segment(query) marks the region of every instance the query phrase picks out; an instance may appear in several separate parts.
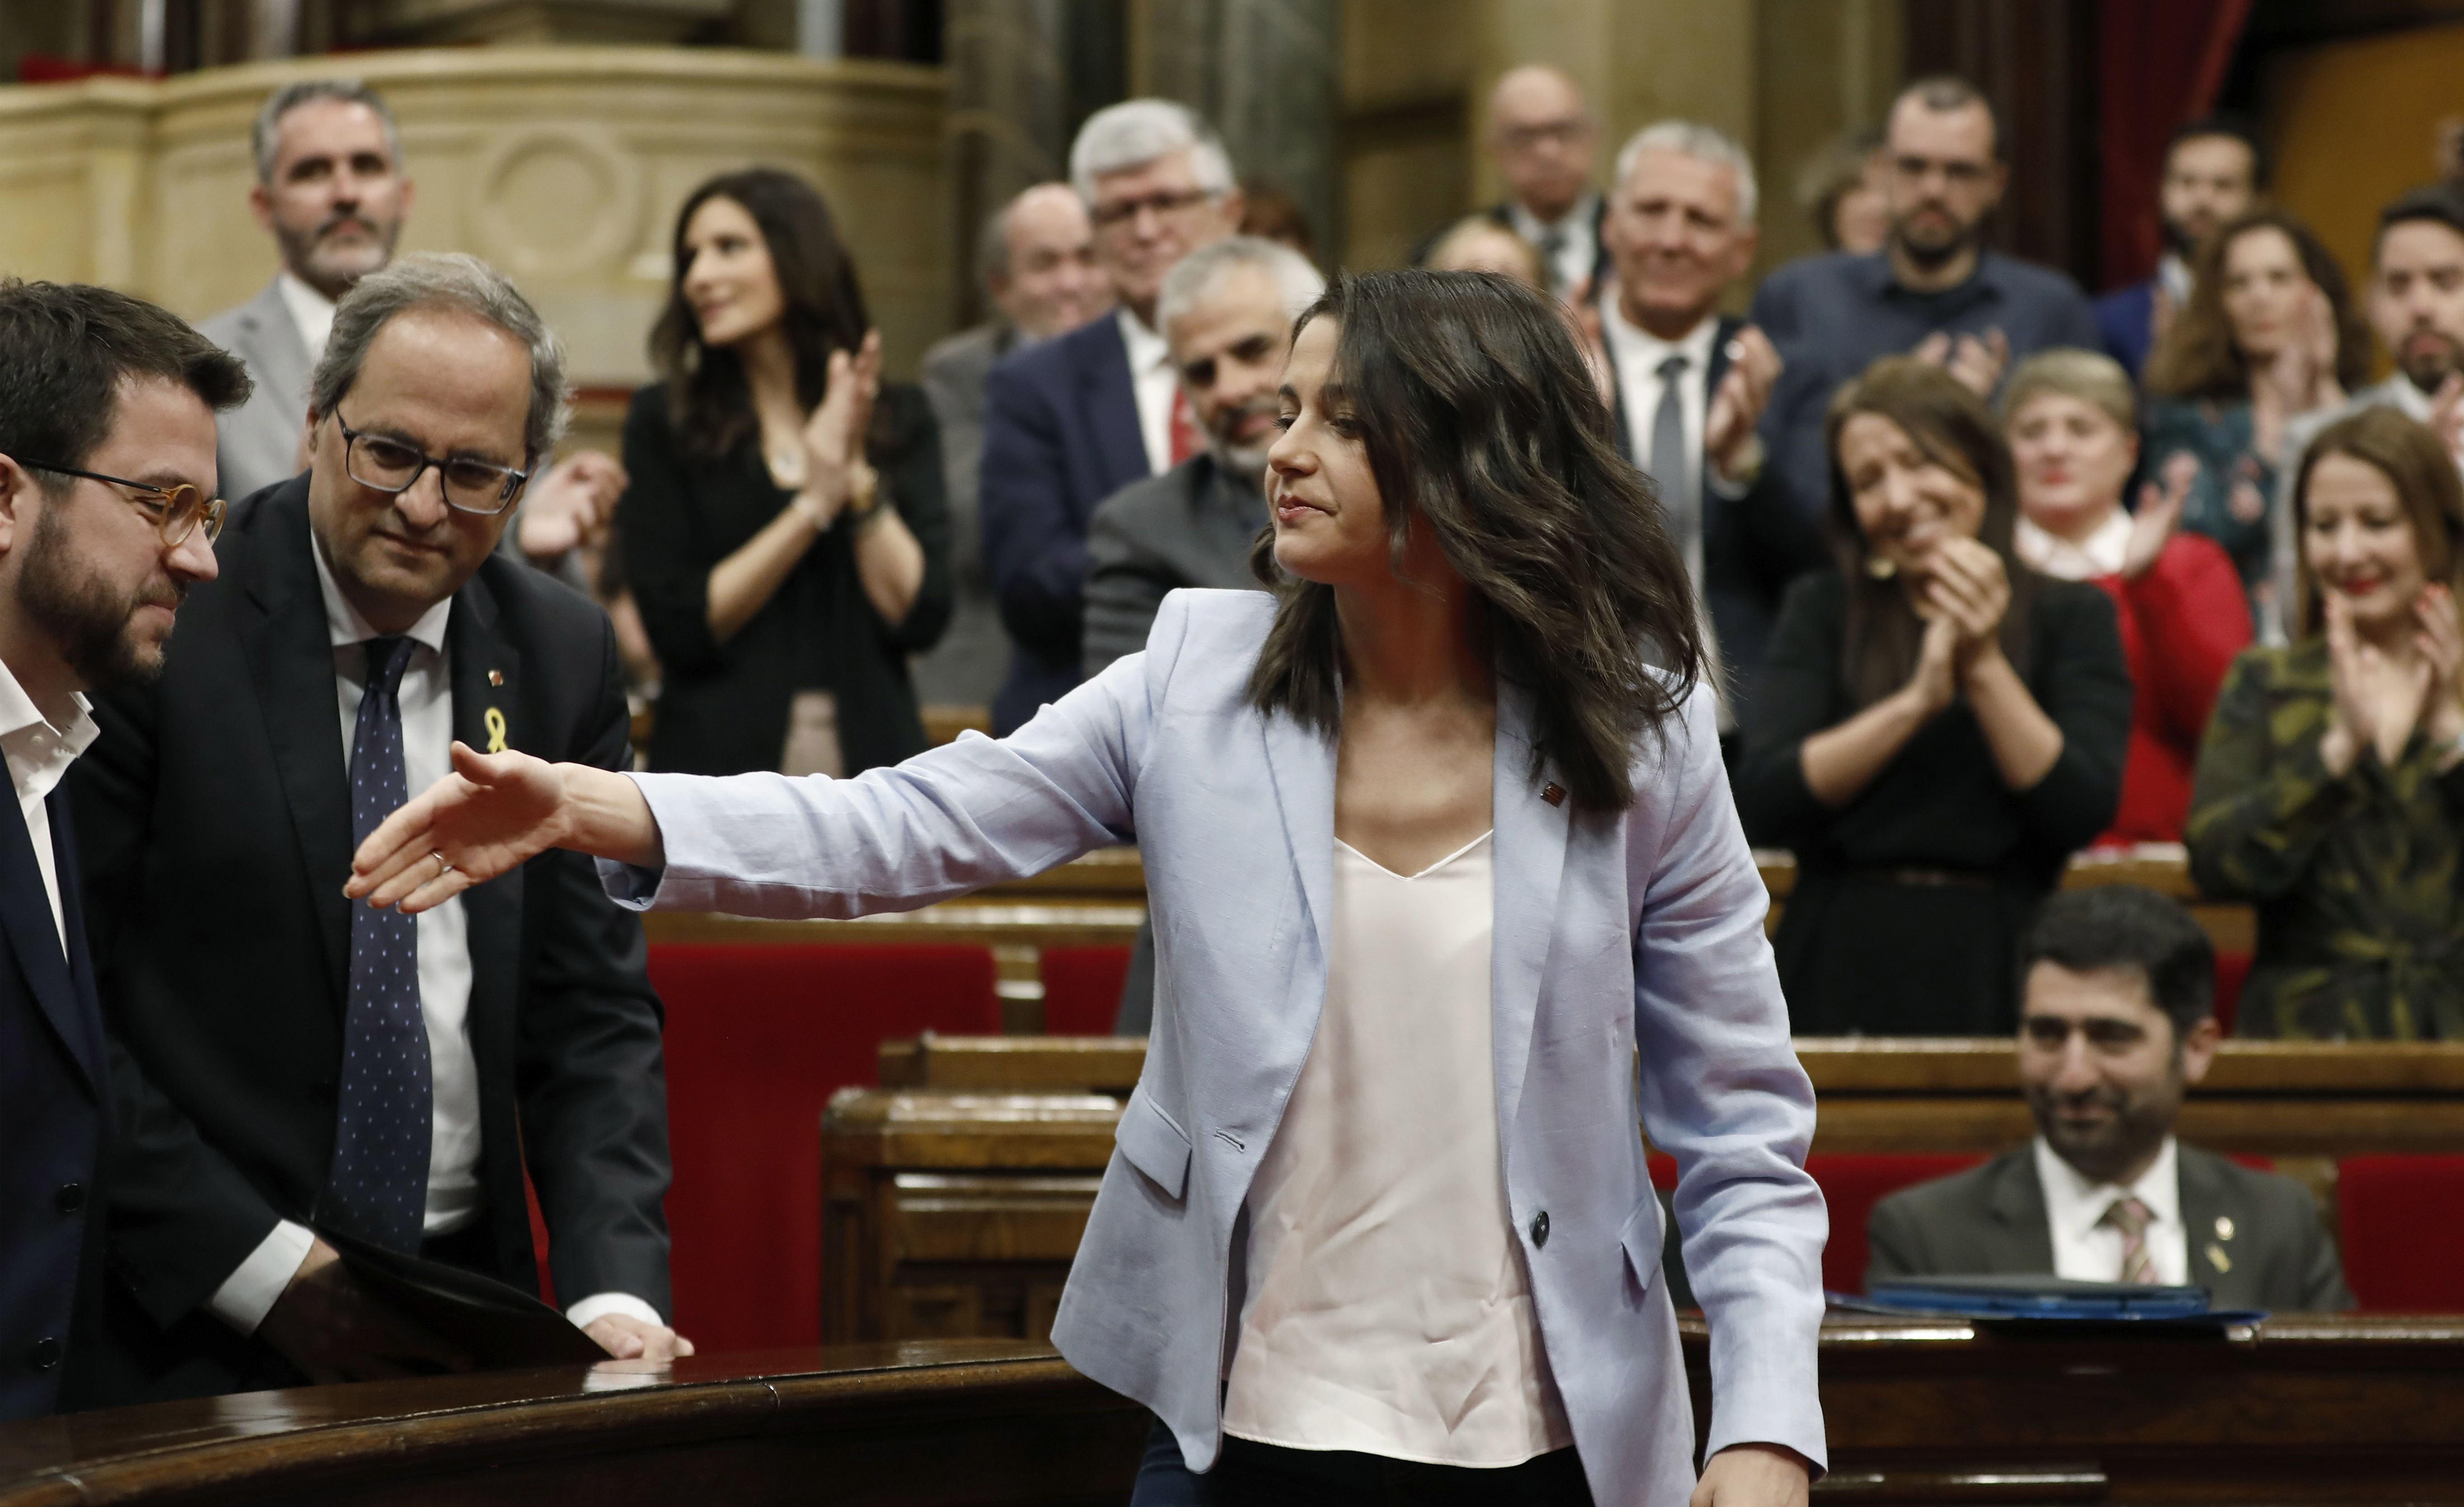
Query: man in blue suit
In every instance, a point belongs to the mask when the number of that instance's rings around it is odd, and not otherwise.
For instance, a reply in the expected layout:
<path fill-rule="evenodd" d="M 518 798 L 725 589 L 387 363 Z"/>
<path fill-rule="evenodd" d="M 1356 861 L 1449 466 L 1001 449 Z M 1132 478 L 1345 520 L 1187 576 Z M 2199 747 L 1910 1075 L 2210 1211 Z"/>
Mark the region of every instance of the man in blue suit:
<path fill-rule="evenodd" d="M 110 1131 L 105 1042 L 81 911 L 76 845 L 59 780 L 98 733 L 84 692 L 159 675 L 176 610 L 188 586 L 217 575 L 211 541 L 219 527 L 215 414 L 245 400 L 251 383 L 240 363 L 164 310 L 100 288 L 0 280 L 0 743 L 16 800 L 0 815 L 0 1420 L 39 1416 L 57 1408 L 68 1349 L 91 1334 L 102 1247 L 96 1180 Z"/>
<path fill-rule="evenodd" d="M 1185 253 L 1234 233 L 1243 208 L 1228 157 L 1212 129 L 1185 106 L 1160 99 L 1134 99 L 1089 117 L 1072 146 L 1071 180 L 1094 222 L 1097 251 L 1119 300 L 1115 313 L 1003 359 L 987 378 L 979 502 L 983 556 L 1014 650 L 1011 667 L 992 705 L 995 732 L 1004 735 L 1080 681 L 1089 519 L 1098 504 L 1122 487 L 1167 470 L 1203 448 L 1154 315 L 1163 278 Z"/>
<path fill-rule="evenodd" d="M 2251 207 L 2266 183 L 2266 162 L 2253 126 L 2235 118 L 2217 115 L 2181 125 L 2167 143 L 2160 186 L 2161 227 L 2165 249 L 2154 275 L 2106 294 L 2095 300 L 2095 312 L 2103 349 L 2137 380 L 2164 325 L 2188 303 L 2191 288 L 2191 265 L 2208 237 Z"/>

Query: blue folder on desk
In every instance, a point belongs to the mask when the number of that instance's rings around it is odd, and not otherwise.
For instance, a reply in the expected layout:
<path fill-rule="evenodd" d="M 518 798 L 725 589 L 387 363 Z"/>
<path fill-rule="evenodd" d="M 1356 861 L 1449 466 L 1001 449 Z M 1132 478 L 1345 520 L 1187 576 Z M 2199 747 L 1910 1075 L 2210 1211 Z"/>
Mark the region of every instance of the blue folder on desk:
<path fill-rule="evenodd" d="M 2106 1323 L 2119 1322 L 2220 1323 L 2255 1322 L 2266 1317 L 2263 1311 L 2212 1310 L 2207 1292 L 2201 1287 L 2087 1281 L 2046 1277 L 1936 1277 L 1878 1283 L 1862 1300 L 1847 1300 L 1842 1305 L 1877 1312 L 1960 1317 L 1978 1320 Z"/>

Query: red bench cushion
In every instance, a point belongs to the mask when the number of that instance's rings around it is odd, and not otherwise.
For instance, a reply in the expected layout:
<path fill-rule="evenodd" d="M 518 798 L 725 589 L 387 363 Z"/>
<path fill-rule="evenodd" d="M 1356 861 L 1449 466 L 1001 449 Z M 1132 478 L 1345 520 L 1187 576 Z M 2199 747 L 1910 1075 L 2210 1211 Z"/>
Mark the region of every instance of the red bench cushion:
<path fill-rule="evenodd" d="M 1001 1029 L 994 959 L 986 948 L 730 944 L 653 945 L 649 972 L 666 1006 L 666 1049 L 673 1183 L 667 1201 L 677 1327 L 705 1353 L 813 1344 L 820 1339 L 820 1122 L 828 1098 L 838 1087 L 877 1082 L 877 1049 L 882 1040 L 923 1033 L 995 1034 Z"/>
<path fill-rule="evenodd" d="M 2343 1262 L 2346 1278 L 2362 1310 L 2451 1313 L 2464 1311 L 2464 1264 L 2456 1254 L 2464 1248 L 2464 1155 L 2380 1155 L 2344 1158 L 2339 1165 L 2337 1196 Z"/>
<path fill-rule="evenodd" d="M 1045 1032 L 1056 1036 L 1111 1036 L 1133 951 L 1124 945 L 1045 949 L 1041 955 Z"/>

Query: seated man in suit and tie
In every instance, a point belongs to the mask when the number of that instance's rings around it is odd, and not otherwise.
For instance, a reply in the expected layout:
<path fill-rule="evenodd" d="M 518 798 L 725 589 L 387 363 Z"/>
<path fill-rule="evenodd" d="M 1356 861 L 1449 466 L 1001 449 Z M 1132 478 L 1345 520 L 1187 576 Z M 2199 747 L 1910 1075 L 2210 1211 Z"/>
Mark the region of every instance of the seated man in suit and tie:
<path fill-rule="evenodd" d="M 1866 1282 L 1937 1275 L 2022 1275 L 2204 1286 L 2219 1308 L 2336 1312 L 2352 1306 L 2336 1250 L 2305 1188 L 2177 1142 L 2171 1131 L 2187 1086 L 2204 1078 L 2222 1034 L 2212 1012 L 2214 955 L 2209 937 L 2178 904 L 2141 886 L 2114 885 L 2060 892 L 2045 904 L 2017 949 L 2022 995 L 2018 1067 L 2039 1137 L 1977 1168 L 1901 1190 L 1874 1206 Z"/>
<path fill-rule="evenodd" d="M 360 279 L 390 263 L 414 196 L 393 114 L 380 94 L 355 79 L 297 80 L 270 96 L 252 123 L 250 146 L 257 180 L 250 191 L 250 209 L 275 243 L 283 267 L 253 299 L 202 321 L 201 332 L 243 361 L 254 382 L 251 398 L 220 421 L 219 467 L 224 493 L 236 501 L 300 471 L 309 377 L 325 347 L 338 300 Z M 602 533 L 626 487 L 622 467 L 602 451 L 574 454 L 528 486 L 510 539 L 531 562 L 584 584 L 574 546 Z"/>
<path fill-rule="evenodd" d="M 668 1326 L 667 1147 L 659 1002 L 646 978 L 643 932 L 577 859 L 529 863 L 415 923 L 346 904 L 340 891 L 354 847 L 387 811 L 447 769 L 450 744 L 538 750 L 608 769 L 628 767 L 628 717 L 609 620 L 583 598 L 495 552 L 526 476 L 549 452 L 565 414 L 562 351 L 512 284 L 473 258 L 412 256 L 362 279 L 342 300 L 310 391 L 312 470 L 238 506 L 220 542 L 221 579 L 193 593 L 160 683 L 98 705 L 103 738 L 71 778 L 123 1134 L 107 1197 L 111 1274 L 99 1343 L 79 1357 L 84 1397 L 109 1404 L 385 1375 L 451 1353 L 359 1290 L 320 1232 L 331 1230 L 532 1288 L 538 1280 L 523 1184 L 526 1170 L 545 1215 L 557 1300 L 612 1355 L 661 1358 L 690 1349 Z"/>
<path fill-rule="evenodd" d="M 1135 99 L 1098 111 L 1081 129 L 1071 149 L 1070 177 L 1095 226 L 1096 247 L 1120 305 L 1114 314 L 1003 359 L 987 379 L 979 497 L 982 549 L 1004 625 L 1015 647 L 1011 668 L 992 706 L 994 731 L 1005 735 L 1080 681 L 1088 519 L 1101 501 L 1131 482 L 1160 473 L 1196 453 L 1200 444 L 1155 312 L 1163 278 L 1184 254 L 1234 233 L 1243 206 L 1229 159 L 1217 136 L 1188 108 L 1164 99 Z"/>
<path fill-rule="evenodd" d="M 159 675 L 175 614 L 187 588 L 217 574 L 212 543 L 224 516 L 215 477 L 215 412 L 244 399 L 249 382 L 240 364 L 165 311 L 101 288 L 0 279 L 0 740 L 15 799 L 0 815 L 0 1421 L 35 1417 L 79 1400 L 62 1387 L 65 1360 L 90 1337 L 103 1278 L 102 1202 L 95 1190 L 112 1135 L 107 1055 L 79 889 L 77 845 L 60 778 L 98 736 L 85 693 Z"/>
<path fill-rule="evenodd" d="M 1738 716 L 1752 695 L 1781 596 L 1791 579 L 1824 562 L 1818 534 L 1765 472 L 1757 427 L 1782 364 L 1762 332 L 1717 312 L 1724 291 L 1750 266 L 1756 247 L 1757 186 L 1751 160 L 1736 143 L 1709 126 L 1670 120 L 1645 127 L 1620 149 L 1603 233 L 1616 264 L 1615 297 L 1601 300 L 1601 330 L 1613 378 L 1612 406 L 1619 448 L 1652 475 L 1705 616 L 1705 642 L 1723 697 L 1720 724 L 1724 749 L 1733 759 Z"/>

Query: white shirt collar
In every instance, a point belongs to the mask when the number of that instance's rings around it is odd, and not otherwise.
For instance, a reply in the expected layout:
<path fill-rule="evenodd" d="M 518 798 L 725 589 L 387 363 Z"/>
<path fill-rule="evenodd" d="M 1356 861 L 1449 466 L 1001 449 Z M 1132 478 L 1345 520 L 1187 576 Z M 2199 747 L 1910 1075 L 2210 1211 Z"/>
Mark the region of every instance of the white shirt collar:
<path fill-rule="evenodd" d="M 2112 1205 L 2124 1194 L 2136 1197 L 2149 1211 L 2151 1226 L 2178 1226 L 2181 1220 L 2178 1171 L 2177 1142 L 2168 1134 L 2148 1169 L 2127 1188 L 2092 1181 L 2061 1158 L 2041 1135 L 2033 1143 L 2036 1168 L 2045 1196 L 2048 1218 L 2056 1243 L 2082 1239 L 2097 1227 Z"/>
<path fill-rule="evenodd" d="M 312 526 L 310 532 L 314 560 L 328 622 L 330 644 L 340 648 L 385 636 L 372 626 L 340 590 L 327 562 L 323 544 Z M 429 606 L 405 635 L 432 651 L 441 653 L 453 599 L 449 597 Z"/>
<path fill-rule="evenodd" d="M 1562 230 L 1571 238 L 1588 231 L 1592 218 L 1599 204 L 1599 196 L 1595 190 L 1586 189 L 1570 209 L 1554 221 L 1542 221 L 1519 201 L 1510 201 L 1508 210 L 1511 228 L 1536 246 L 1547 232 L 1553 229 Z"/>
<path fill-rule="evenodd" d="M 1687 376 L 1706 371 L 1719 320 L 1716 312 L 1705 316 L 1692 330 L 1676 341 L 1666 341 L 1625 320 L 1615 297 L 1601 299 L 1604 336 L 1621 370 L 1630 368 L 1656 381 L 1659 365 L 1671 355 L 1682 355 L 1688 360 Z"/>
<path fill-rule="evenodd" d="M 2189 264 L 2177 253 L 2168 251 L 2162 255 L 2157 270 L 2156 280 L 2177 310 L 2187 306 L 2192 292 L 2192 273 Z"/>
<path fill-rule="evenodd" d="M 276 274 L 276 285 L 285 306 L 301 337 L 312 364 L 320 360 L 329 339 L 337 304 L 286 269 Z"/>
<path fill-rule="evenodd" d="M 14 786 L 25 793 L 30 774 L 56 757 L 60 770 L 90 747 L 100 732 L 91 713 L 89 701 L 82 693 L 72 693 L 76 713 L 65 728 L 53 725 L 35 705 L 5 663 L 0 663 L 0 750 L 5 750 Z M 49 784 L 56 784 L 57 773 L 38 794 L 48 794 Z"/>
<path fill-rule="evenodd" d="M 2052 534 L 2022 515 L 2015 521 L 2013 549 L 2024 564 L 2042 574 L 2068 580 L 2081 580 L 2121 574 L 2133 530 L 2132 516 L 2117 507 L 2103 523 L 2083 541 L 2075 543 Z"/>
<path fill-rule="evenodd" d="M 1168 343 L 1164 338 L 1150 328 L 1125 306 L 1116 311 L 1119 327 L 1126 349 L 1128 361 L 1133 372 L 1141 373 L 1171 365 L 1171 355 Z"/>
<path fill-rule="evenodd" d="M 2400 371 L 2393 374 L 2374 389 L 2367 389 L 2359 396 L 2365 402 L 2375 399 L 2391 404 L 2417 422 L 2428 423 L 2432 407 L 2432 399 Z"/>

